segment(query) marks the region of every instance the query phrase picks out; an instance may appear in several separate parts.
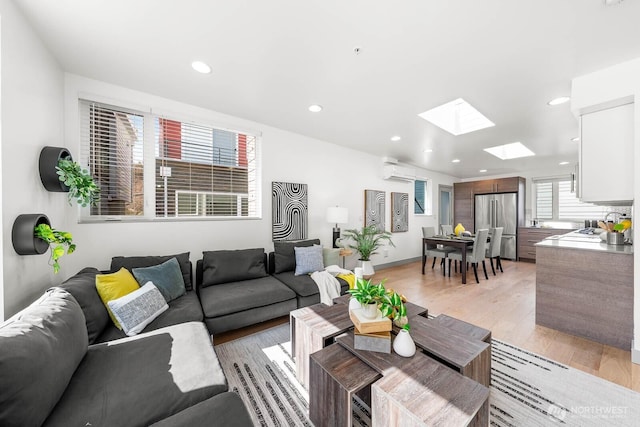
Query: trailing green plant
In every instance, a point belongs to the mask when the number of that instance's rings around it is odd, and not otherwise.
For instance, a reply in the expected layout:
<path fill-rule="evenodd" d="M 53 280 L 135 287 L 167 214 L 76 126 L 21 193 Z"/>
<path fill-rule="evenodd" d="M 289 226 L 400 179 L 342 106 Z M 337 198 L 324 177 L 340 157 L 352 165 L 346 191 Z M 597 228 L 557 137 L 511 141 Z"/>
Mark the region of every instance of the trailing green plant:
<path fill-rule="evenodd" d="M 384 287 L 385 280 L 376 285 L 371 283 L 371 280 L 357 279 L 353 288 L 347 291 L 362 305 L 373 303 L 377 304 L 383 316 L 388 317 L 393 320 L 399 318 L 407 317 L 406 308 L 403 301 L 403 297 L 392 290 Z"/>
<path fill-rule="evenodd" d="M 79 163 L 73 161 L 69 158 L 59 160 L 56 167 L 59 178 L 69 189 L 68 197 L 70 205 L 75 198 L 77 203 L 83 207 L 96 205 L 100 191 L 99 187 L 96 185 L 92 177 L 86 169 L 82 169 Z"/>
<path fill-rule="evenodd" d="M 362 261 L 369 261 L 372 254 L 377 254 L 376 250 L 382 246 L 383 242 L 387 242 L 391 246 L 395 247 L 391 239 L 391 233 L 386 231 L 379 231 L 376 225 L 364 226 L 362 229 L 353 229 L 345 230 L 344 235 L 354 241 L 356 243 L 348 245 L 349 247 L 359 252 Z"/>
<path fill-rule="evenodd" d="M 74 252 L 77 246 L 72 242 L 73 237 L 71 233 L 53 229 L 47 224 L 38 224 L 34 230 L 35 237 L 39 238 L 50 244 L 51 256 L 51 264 L 55 275 L 59 272 L 60 266 L 58 261 L 65 253 L 65 246 L 66 248 L 66 253 L 70 254 Z"/>

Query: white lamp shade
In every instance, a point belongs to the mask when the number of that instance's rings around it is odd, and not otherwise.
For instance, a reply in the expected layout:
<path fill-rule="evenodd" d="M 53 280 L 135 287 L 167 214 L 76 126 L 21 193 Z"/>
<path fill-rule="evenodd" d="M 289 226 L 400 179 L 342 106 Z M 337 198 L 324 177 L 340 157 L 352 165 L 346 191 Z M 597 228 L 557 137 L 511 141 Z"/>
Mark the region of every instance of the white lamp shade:
<path fill-rule="evenodd" d="M 331 207 L 327 208 L 327 222 L 332 223 L 339 224 L 348 222 L 348 209 L 343 207 Z"/>

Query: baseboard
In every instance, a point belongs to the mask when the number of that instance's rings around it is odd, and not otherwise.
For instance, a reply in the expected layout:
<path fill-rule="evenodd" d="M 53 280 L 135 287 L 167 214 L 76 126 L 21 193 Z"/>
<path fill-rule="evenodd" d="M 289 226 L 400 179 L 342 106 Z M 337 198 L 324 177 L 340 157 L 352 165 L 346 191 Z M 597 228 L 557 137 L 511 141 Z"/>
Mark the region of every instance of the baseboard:
<path fill-rule="evenodd" d="M 634 340 L 632 340 L 631 357 L 632 363 L 639 364 L 640 366 L 640 349 L 638 349 L 635 345 Z"/>
<path fill-rule="evenodd" d="M 401 260 L 383 264 L 379 264 L 374 266 L 375 270 L 383 269 L 402 265 L 418 261 L 419 261 L 423 258 L 420 256 L 418 257 L 417 257 Z"/>

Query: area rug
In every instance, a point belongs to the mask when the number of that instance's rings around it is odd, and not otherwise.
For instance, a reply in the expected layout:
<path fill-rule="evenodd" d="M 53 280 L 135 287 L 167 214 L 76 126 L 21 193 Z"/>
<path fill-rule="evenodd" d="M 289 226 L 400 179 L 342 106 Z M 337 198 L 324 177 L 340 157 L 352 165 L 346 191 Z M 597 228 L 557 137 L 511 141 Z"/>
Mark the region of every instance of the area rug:
<path fill-rule="evenodd" d="M 490 390 L 490 425 L 495 426 L 602 426 L 606 425 L 625 426 L 638 426 L 640 421 L 640 394 L 607 381 L 548 359 L 501 341 L 493 339 L 492 344 L 492 378 Z M 247 406 L 256 426 L 313 426 L 308 417 L 308 393 L 296 379 L 294 362 L 291 356 L 289 328 L 287 324 L 214 347 L 229 381 L 229 388 L 240 395 Z M 362 427 L 371 425 L 370 409 L 356 398 L 353 415 L 353 425 Z"/>

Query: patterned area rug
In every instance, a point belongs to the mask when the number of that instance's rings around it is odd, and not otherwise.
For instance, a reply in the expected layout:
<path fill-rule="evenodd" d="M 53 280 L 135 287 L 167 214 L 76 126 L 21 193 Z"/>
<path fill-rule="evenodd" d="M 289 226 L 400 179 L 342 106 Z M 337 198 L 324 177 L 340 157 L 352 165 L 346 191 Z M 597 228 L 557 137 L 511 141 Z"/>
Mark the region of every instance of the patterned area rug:
<path fill-rule="evenodd" d="M 506 343 L 493 339 L 492 344 L 492 380 L 490 390 L 490 425 L 495 426 L 632 426 L 640 425 L 640 394 L 586 373 L 563 365 Z M 289 328 L 286 324 L 215 347 L 229 382 L 229 388 L 241 395 L 253 418 L 255 426 L 311 426 L 308 416 L 308 392 L 297 382 L 289 337 Z M 369 408 L 357 399 L 354 405 L 353 422 L 354 426 L 369 426 L 371 422 Z"/>

